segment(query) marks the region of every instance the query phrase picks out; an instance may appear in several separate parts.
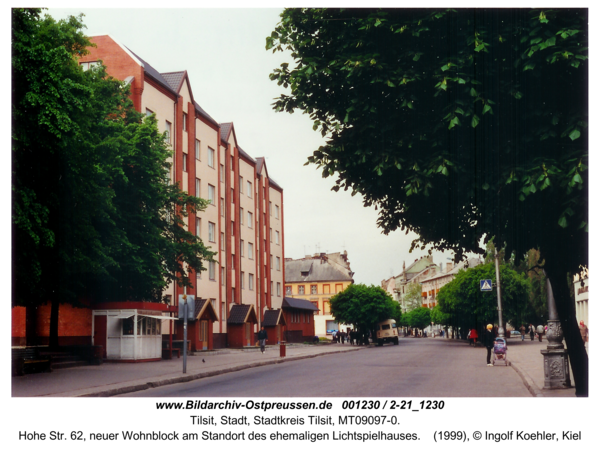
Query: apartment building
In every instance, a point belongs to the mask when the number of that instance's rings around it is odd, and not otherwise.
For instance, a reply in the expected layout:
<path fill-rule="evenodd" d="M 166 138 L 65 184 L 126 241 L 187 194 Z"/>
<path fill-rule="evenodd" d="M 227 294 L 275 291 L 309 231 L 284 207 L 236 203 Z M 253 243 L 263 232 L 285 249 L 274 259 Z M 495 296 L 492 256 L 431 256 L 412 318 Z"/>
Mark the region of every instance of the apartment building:
<path fill-rule="evenodd" d="M 207 210 L 188 215 L 185 226 L 216 253 L 215 262 L 208 262 L 206 271 L 190 275 L 195 287 L 186 289 L 172 283 L 163 294 L 168 298 L 169 312 L 176 312 L 183 296 L 195 298 L 196 313 L 189 325 L 188 336 L 192 350 L 222 348 L 231 343 L 254 343 L 254 334 L 258 332 L 265 310 L 281 308 L 283 300 L 284 254 L 283 188 L 271 178 L 264 158 L 253 158 L 239 146 L 234 123 L 219 123 L 200 106 L 195 96 L 186 70 L 160 73 L 140 56 L 106 34 L 90 38 L 95 45 L 79 62 L 84 70 L 101 63 L 106 66 L 108 74 L 129 84 L 133 103 L 136 110 L 147 115 L 155 115 L 160 132 L 164 132 L 173 153 L 170 181 L 181 185 L 183 190 L 209 201 Z M 106 330 L 107 315 L 110 331 L 125 327 L 113 322 L 119 320 L 119 315 L 111 315 L 111 309 L 105 309 L 103 315 L 95 315 L 91 323 L 90 336 L 79 341 L 94 340 L 104 343 L 108 338 L 97 331 Z M 182 321 L 165 321 L 151 329 L 154 333 L 177 340 L 183 340 Z M 134 311 L 136 319 L 145 315 L 160 319 L 161 312 L 145 313 L 147 310 Z M 78 315 L 92 316 L 93 307 Z M 112 311 L 128 307 L 111 305 Z"/>
<path fill-rule="evenodd" d="M 344 290 L 352 283 L 354 274 L 351 270 L 346 250 L 342 253 L 319 253 L 312 256 L 308 255 L 301 259 L 285 259 L 285 299 L 302 299 L 307 300 L 319 310 L 314 312 L 314 322 L 315 334 L 319 336 L 331 335 L 333 331 L 339 330 L 339 325 L 331 314 L 329 301 L 332 296 Z"/>

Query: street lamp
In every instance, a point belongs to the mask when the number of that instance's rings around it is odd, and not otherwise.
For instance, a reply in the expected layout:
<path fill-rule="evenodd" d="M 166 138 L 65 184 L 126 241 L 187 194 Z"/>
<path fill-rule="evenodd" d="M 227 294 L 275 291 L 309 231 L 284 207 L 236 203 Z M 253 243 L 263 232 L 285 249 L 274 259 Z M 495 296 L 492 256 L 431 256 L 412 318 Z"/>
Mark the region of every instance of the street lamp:
<path fill-rule="evenodd" d="M 498 335 L 500 338 L 504 338 L 504 332 L 502 315 L 501 296 L 501 290 L 500 275 L 499 268 L 498 253 L 495 249 L 495 258 L 496 280 L 497 294 L 498 308 L 499 324 L 498 331 Z"/>

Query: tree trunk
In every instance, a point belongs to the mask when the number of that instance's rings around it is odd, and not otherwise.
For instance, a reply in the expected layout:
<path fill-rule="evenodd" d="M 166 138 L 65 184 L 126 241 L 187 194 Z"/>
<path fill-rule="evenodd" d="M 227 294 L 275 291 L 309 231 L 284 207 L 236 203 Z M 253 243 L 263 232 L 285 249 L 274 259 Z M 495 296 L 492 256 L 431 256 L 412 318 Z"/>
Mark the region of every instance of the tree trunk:
<path fill-rule="evenodd" d="M 551 281 L 557 309 L 571 365 L 576 391 L 576 396 L 581 397 L 588 397 L 588 356 L 581 335 L 577 321 L 574 301 L 571 299 L 567 277 L 567 269 L 562 267 L 558 259 L 546 259 L 544 268 L 548 277 Z"/>
<path fill-rule="evenodd" d="M 51 302 L 50 330 L 49 331 L 49 347 L 52 352 L 58 350 L 58 334 L 59 300 L 54 298 Z"/>

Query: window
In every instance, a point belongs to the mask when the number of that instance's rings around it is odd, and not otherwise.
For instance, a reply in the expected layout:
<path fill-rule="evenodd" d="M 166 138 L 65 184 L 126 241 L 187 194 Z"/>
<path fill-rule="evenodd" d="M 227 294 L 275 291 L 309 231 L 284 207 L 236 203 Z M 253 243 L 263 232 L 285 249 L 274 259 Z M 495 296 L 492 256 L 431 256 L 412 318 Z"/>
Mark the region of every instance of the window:
<path fill-rule="evenodd" d="M 225 251 L 225 241 L 224 232 L 222 232 L 220 233 L 221 239 L 221 250 Z"/>
<path fill-rule="evenodd" d="M 240 208 L 240 225 L 241 225 L 245 224 L 243 223 L 244 217 L 244 212 L 243 208 Z"/>
<path fill-rule="evenodd" d="M 187 153 L 183 153 L 182 157 L 183 167 L 183 171 L 186 172 L 187 172 L 187 157 L 188 157 Z"/>
<path fill-rule="evenodd" d="M 225 174 L 225 170 L 224 165 L 221 164 L 220 167 L 220 179 L 221 183 L 224 183 Z"/>
<path fill-rule="evenodd" d="M 277 256 L 276 259 L 276 270 L 280 271 L 280 257 Z"/>
<path fill-rule="evenodd" d="M 245 274 L 242 270 L 240 280 L 240 288 L 243 289 L 245 288 L 244 285 Z"/>
<path fill-rule="evenodd" d="M 248 211 L 247 214 L 248 218 L 248 226 L 249 228 L 253 228 L 253 216 L 252 212 Z"/>
<path fill-rule="evenodd" d="M 305 286 L 303 285 L 299 285 L 298 288 L 298 294 L 305 294 Z"/>
<path fill-rule="evenodd" d="M 279 231 L 277 231 L 275 232 L 276 236 L 276 241 L 275 241 L 278 246 L 280 244 L 279 237 Z"/>
<path fill-rule="evenodd" d="M 208 238 L 210 242 L 215 242 L 215 223 L 209 222 L 208 227 Z"/>
<path fill-rule="evenodd" d="M 318 309 L 318 301 L 311 301 L 312 304 Z M 315 313 L 313 314 L 318 315 L 319 313 L 319 311 L 318 310 L 313 312 Z"/>
<path fill-rule="evenodd" d="M 253 243 L 248 242 L 248 258 L 252 260 L 253 258 L 254 251 L 253 247 Z"/>
<path fill-rule="evenodd" d="M 213 281 L 215 280 L 215 262 L 211 262 L 213 261 L 209 262 L 209 279 Z"/>
<path fill-rule="evenodd" d="M 235 270 L 235 254 L 232 254 L 231 269 L 234 270 Z"/>
<path fill-rule="evenodd" d="M 331 313 L 330 308 L 330 304 L 329 299 L 325 299 L 323 303 L 324 312 L 322 313 L 326 314 L 330 314 Z"/>
<path fill-rule="evenodd" d="M 225 286 L 225 268 L 223 267 L 221 267 L 221 285 Z"/>
<path fill-rule="evenodd" d="M 254 276 L 253 274 L 249 274 L 248 283 L 248 289 L 250 290 L 254 290 Z"/>
<path fill-rule="evenodd" d="M 273 231 L 271 227 L 270 230 L 270 242 L 273 242 Z"/>
<path fill-rule="evenodd" d="M 252 198 L 252 183 L 249 181 L 247 181 L 247 194 L 249 198 Z"/>
<path fill-rule="evenodd" d="M 240 176 L 239 179 L 239 186 L 240 194 L 243 194 L 243 177 Z"/>
<path fill-rule="evenodd" d="M 341 292 L 342 290 L 343 292 L 342 285 L 343 284 L 336 284 L 335 286 L 336 294 Z"/>
<path fill-rule="evenodd" d="M 270 268 L 273 269 L 273 256 L 271 253 L 270 258 Z"/>
<path fill-rule="evenodd" d="M 235 199 L 234 188 L 231 188 L 231 201 L 232 203 L 236 201 L 233 200 Z"/>
<path fill-rule="evenodd" d="M 245 245 L 244 240 L 241 240 L 240 243 L 240 256 L 243 257 L 244 257 L 244 249 Z"/>
<path fill-rule="evenodd" d="M 234 221 L 231 221 L 231 235 L 234 236 L 235 234 L 235 225 Z"/>
<path fill-rule="evenodd" d="M 90 69 L 99 65 L 100 64 L 99 61 L 92 61 L 90 62 L 84 62 L 80 63 L 81 68 L 82 66 L 83 71 L 86 71 Z"/>
<path fill-rule="evenodd" d="M 215 187 L 209 184 L 208 187 L 208 199 L 210 204 L 215 205 Z"/>
<path fill-rule="evenodd" d="M 150 115 L 154 114 L 154 112 L 147 108 L 146 109 L 146 116 L 152 116 Z"/>
<path fill-rule="evenodd" d="M 226 304 L 227 303 L 223 302 L 221 304 L 221 319 L 222 321 L 226 321 Z"/>
<path fill-rule="evenodd" d="M 171 124 L 169 121 L 165 121 L 165 140 L 167 143 L 171 143 Z"/>
<path fill-rule="evenodd" d="M 183 127 L 183 131 L 187 131 L 187 114 L 185 113 L 183 113 L 183 118 L 182 123 Z"/>
<path fill-rule="evenodd" d="M 272 296 L 274 295 L 273 290 L 273 283 L 271 280 L 270 287 L 270 295 Z"/>
<path fill-rule="evenodd" d="M 200 183 L 201 183 L 200 179 L 196 178 L 195 187 L 195 196 L 197 197 L 201 197 L 201 187 Z"/>
<path fill-rule="evenodd" d="M 201 224 L 201 220 L 200 218 L 196 218 L 196 236 L 200 237 Z"/>
<path fill-rule="evenodd" d="M 196 139 L 195 142 L 195 157 L 197 160 L 201 160 L 200 147 L 200 140 Z"/>
<path fill-rule="evenodd" d="M 312 285 L 310 286 L 311 294 L 318 294 L 317 285 Z"/>
<path fill-rule="evenodd" d="M 221 198 L 220 200 L 220 204 L 221 216 L 224 217 L 225 215 L 225 204 L 224 206 L 225 201 L 224 198 Z"/>
<path fill-rule="evenodd" d="M 330 294 L 330 285 L 328 284 L 324 284 L 323 287 L 323 293 L 326 294 Z"/>
<path fill-rule="evenodd" d="M 280 297 L 281 297 L 281 283 L 279 282 L 278 281 L 276 286 L 277 288 L 277 296 Z"/>
<path fill-rule="evenodd" d="M 214 168 L 214 156 L 215 152 L 212 148 L 208 147 L 208 166 L 212 168 Z"/>
<path fill-rule="evenodd" d="M 275 218 L 278 219 L 279 219 L 279 206 L 277 205 L 275 205 Z"/>
<path fill-rule="evenodd" d="M 292 293 L 292 287 L 290 286 L 285 286 L 285 291 L 286 295 L 291 295 Z"/>
<path fill-rule="evenodd" d="M 269 201 L 269 213 L 271 217 L 272 215 L 272 203 L 273 202 Z"/>

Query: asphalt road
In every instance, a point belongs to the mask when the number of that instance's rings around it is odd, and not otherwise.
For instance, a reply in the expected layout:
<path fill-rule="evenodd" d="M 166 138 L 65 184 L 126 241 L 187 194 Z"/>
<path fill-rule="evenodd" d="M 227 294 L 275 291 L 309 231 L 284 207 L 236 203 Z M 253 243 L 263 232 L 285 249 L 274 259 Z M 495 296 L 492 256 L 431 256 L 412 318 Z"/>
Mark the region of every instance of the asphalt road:
<path fill-rule="evenodd" d="M 518 374 L 510 367 L 486 367 L 486 348 L 472 348 L 462 342 L 402 338 L 399 344 L 364 349 L 358 352 L 344 353 L 254 368 L 180 384 L 171 385 L 129 394 L 123 396 L 132 397 L 352 397 L 532 397 Z"/>

